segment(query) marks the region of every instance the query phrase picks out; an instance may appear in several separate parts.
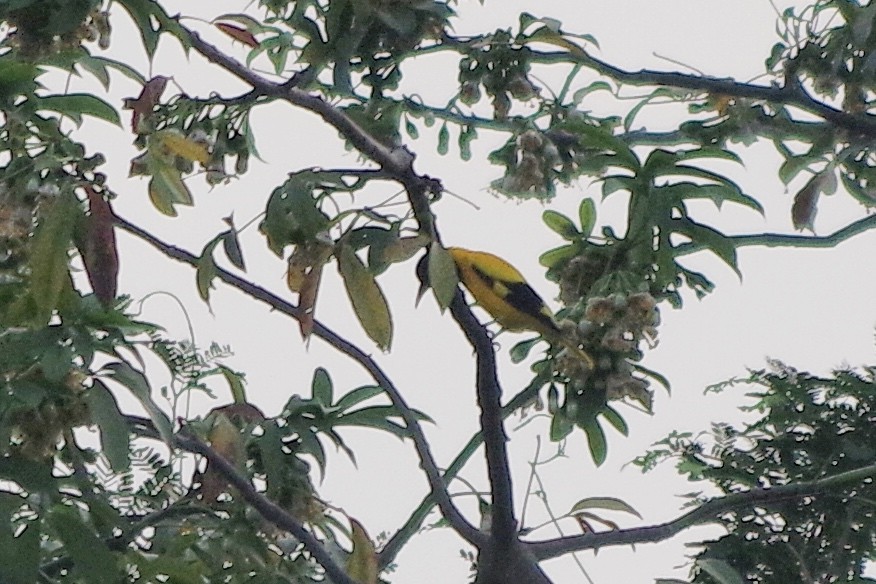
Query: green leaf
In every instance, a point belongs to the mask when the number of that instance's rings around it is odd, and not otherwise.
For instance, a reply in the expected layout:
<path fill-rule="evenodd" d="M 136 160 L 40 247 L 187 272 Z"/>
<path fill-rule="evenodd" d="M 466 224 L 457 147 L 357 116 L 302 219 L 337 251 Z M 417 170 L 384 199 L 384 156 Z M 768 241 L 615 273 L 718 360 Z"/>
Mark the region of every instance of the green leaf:
<path fill-rule="evenodd" d="M 357 388 L 351 391 L 340 398 L 335 406 L 339 412 L 343 413 L 348 409 L 375 396 L 385 393 L 385 390 L 379 386 L 368 385 Z"/>
<path fill-rule="evenodd" d="M 5 456 L 0 458 L 0 479 L 13 482 L 29 493 L 39 493 L 52 491 L 58 487 L 57 482 L 52 473 L 51 458 L 47 461 L 36 461 L 17 456 Z"/>
<path fill-rule="evenodd" d="M 723 560 L 712 558 L 700 558 L 695 561 L 696 566 L 705 572 L 715 580 L 719 584 L 744 584 L 744 580 L 741 576 L 730 564 Z"/>
<path fill-rule="evenodd" d="M 455 262 L 449 252 L 438 243 L 434 241 L 430 247 L 428 258 L 428 274 L 429 282 L 438 303 L 442 310 L 446 309 L 452 301 L 458 287 L 459 279 Z"/>
<path fill-rule="evenodd" d="M 687 218 L 682 218 L 672 221 L 672 231 L 680 233 L 690 238 L 693 243 L 701 245 L 709 249 L 732 268 L 741 279 L 741 273 L 738 267 L 736 246 L 728 236 L 713 228 L 693 221 Z"/>
<path fill-rule="evenodd" d="M 181 204 L 189 206 L 194 204 L 193 198 L 190 191 L 185 183 L 182 179 L 180 171 L 174 166 L 168 162 L 160 161 L 154 156 L 150 156 L 150 170 L 153 176 L 153 181 L 150 182 L 150 197 L 152 188 L 162 191 L 162 197 L 167 200 L 172 204 Z"/>
<path fill-rule="evenodd" d="M 163 214 L 175 218 L 178 214 L 173 205 L 172 198 L 170 192 L 165 189 L 161 188 L 162 183 L 153 176 L 150 180 L 148 187 L 149 198 L 155 208 Z"/>
<path fill-rule="evenodd" d="M 765 211 L 759 201 L 750 196 L 745 194 L 735 185 L 721 184 L 703 184 L 686 181 L 682 181 L 671 184 L 653 187 L 652 193 L 665 197 L 679 204 L 691 199 L 709 199 L 720 209 L 724 202 L 736 203 L 750 208 L 763 215 Z"/>
<path fill-rule="evenodd" d="M 209 305 L 210 299 L 210 291 L 213 287 L 213 281 L 219 272 L 215 262 L 214 251 L 220 240 L 223 239 L 224 234 L 220 234 L 205 245 L 203 250 L 197 261 L 196 274 L 196 283 L 199 294 L 203 301 Z"/>
<path fill-rule="evenodd" d="M 71 245 L 74 224 L 81 211 L 75 198 L 70 194 L 63 194 L 45 206 L 46 214 L 40 221 L 31 245 L 33 250 L 31 257 L 31 293 L 36 305 L 38 322 L 47 322 L 58 305 L 63 290 L 71 286 L 68 265 L 69 260 L 68 251 Z"/>
<path fill-rule="evenodd" d="M 852 178 L 847 172 L 840 172 L 840 178 L 844 187 L 853 198 L 866 207 L 871 207 L 876 206 L 876 189 L 869 185 L 867 186 L 862 185 L 860 180 L 856 178 Z"/>
<path fill-rule="evenodd" d="M 384 351 L 391 345 L 393 329 L 391 316 L 386 299 L 376 282 L 373 276 L 351 247 L 341 244 L 338 256 L 338 269 L 344 281 L 345 287 L 355 313 L 363 328 L 370 338 Z"/>
<path fill-rule="evenodd" d="M 569 515 L 575 514 L 576 512 L 591 509 L 604 509 L 623 512 L 631 514 L 643 520 L 642 515 L 627 503 L 619 499 L 611 497 L 589 497 L 576 502 L 569 511 Z"/>
<path fill-rule="evenodd" d="M 24 521 L 12 518 L 19 514 L 24 501 L 20 495 L 6 492 L 0 492 L 0 582 L 11 584 L 30 584 L 41 581 L 38 574 L 40 554 L 40 525 L 38 521 Z"/>
<path fill-rule="evenodd" d="M 79 126 L 82 122 L 82 116 L 87 115 L 103 120 L 120 127 L 122 126 L 119 114 L 109 103 L 93 95 L 81 93 L 72 93 L 63 95 L 53 95 L 38 98 L 36 105 L 38 110 L 49 110 L 71 118 Z"/>
<path fill-rule="evenodd" d="M 589 124 L 577 124 L 569 128 L 572 132 L 578 134 L 582 145 L 606 150 L 615 153 L 615 165 L 637 172 L 640 167 L 640 161 L 632 149 L 622 140 L 612 134 L 610 130 Z"/>
<path fill-rule="evenodd" d="M 578 211 L 581 228 L 581 233 L 584 238 L 588 238 L 592 233 L 596 223 L 596 209 L 595 202 L 590 197 L 582 199 Z"/>
<path fill-rule="evenodd" d="M 339 417 L 335 424 L 336 427 L 345 426 L 372 428 L 386 431 L 403 439 L 410 437 L 410 433 L 405 426 L 390 419 L 392 417 L 400 417 L 397 409 L 393 406 L 373 406 L 346 413 Z M 420 414 L 421 419 L 426 416 Z"/>
<path fill-rule="evenodd" d="M 573 93 L 572 102 L 574 104 L 578 104 L 589 94 L 598 91 L 607 91 L 614 94 L 614 89 L 608 82 L 602 81 L 596 81 L 588 85 L 577 90 Z"/>
<path fill-rule="evenodd" d="M 447 154 L 449 150 L 449 142 L 450 136 L 446 121 L 444 122 L 439 130 L 438 136 L 438 140 L 437 151 L 442 156 Z"/>
<path fill-rule="evenodd" d="M 624 436 L 628 436 L 629 432 L 629 428 L 623 417 L 615 410 L 609 406 L 605 406 L 599 413 L 619 432 Z"/>
<path fill-rule="evenodd" d="M 233 402 L 236 404 L 243 404 L 248 403 L 246 396 L 244 384 L 244 374 L 233 370 L 226 366 L 219 364 L 217 367 L 229 385 L 231 391 Z"/>
<path fill-rule="evenodd" d="M 320 480 L 323 478 L 326 466 L 326 455 L 324 447 L 315 434 L 311 431 L 302 431 L 298 433 L 300 441 L 300 445 L 298 449 L 301 454 L 308 454 L 314 457 L 320 471 Z"/>
<path fill-rule="evenodd" d="M 284 488 L 287 475 L 287 456 L 283 451 L 283 433 L 274 420 L 262 424 L 263 435 L 254 441 L 258 448 L 264 470 L 267 489 L 265 494 L 271 499 L 276 500 L 277 496 Z"/>
<path fill-rule="evenodd" d="M 229 21 L 235 22 L 241 25 L 248 31 L 253 34 L 265 34 L 277 31 L 278 29 L 266 25 L 251 16 L 244 13 L 227 13 L 215 17 L 212 22 Z"/>
<path fill-rule="evenodd" d="M 663 386 L 667 393 L 667 394 L 671 395 L 671 388 L 669 380 L 663 375 L 653 370 L 639 364 L 633 363 L 632 365 L 633 369 L 644 374 L 658 383 Z"/>
<path fill-rule="evenodd" d="M 519 363 L 524 360 L 535 345 L 542 340 L 541 337 L 536 337 L 516 343 L 510 350 L 510 356 L 513 363 Z"/>
<path fill-rule="evenodd" d="M 655 90 L 650 94 L 642 99 L 624 116 L 623 125 L 625 131 L 629 132 L 634 121 L 639 112 L 647 105 L 657 98 L 663 97 L 674 98 L 674 91 L 666 87 L 662 87 Z"/>
<path fill-rule="evenodd" d="M 573 241 L 579 238 L 581 234 L 570 218 L 556 211 L 550 210 L 545 210 L 542 215 L 542 219 L 547 226 L 566 240 Z"/>
<path fill-rule="evenodd" d="M 713 158 L 727 160 L 742 164 L 742 159 L 734 152 L 720 148 L 707 146 L 688 150 L 681 150 L 674 153 L 676 162 L 704 158 Z"/>
<path fill-rule="evenodd" d="M 151 419 L 163 441 L 171 448 L 173 431 L 170 419 L 157 405 L 151 397 L 151 389 L 145 375 L 124 362 L 112 362 L 103 367 L 108 371 L 111 378 L 129 389 L 142 405 Z"/>
<path fill-rule="evenodd" d="M 634 177 L 614 176 L 609 176 L 604 178 L 602 188 L 602 197 L 605 199 L 612 194 L 619 191 L 630 192 L 634 190 L 636 185 Z"/>
<path fill-rule="evenodd" d="M 559 409 L 553 416 L 551 422 L 550 430 L 549 434 L 551 441 L 558 442 L 566 438 L 571 433 L 574 428 L 574 424 L 567 417 L 563 409 Z"/>
<path fill-rule="evenodd" d="M 124 7 L 131 17 L 139 30 L 148 58 L 151 60 L 154 56 L 157 47 L 159 32 L 153 25 L 151 16 L 152 10 L 151 4 L 154 3 L 150 0 L 119 0 L 119 3 Z"/>
<path fill-rule="evenodd" d="M 122 582 L 124 578 L 118 565 L 116 555 L 111 552 L 96 534 L 94 529 L 84 523 L 81 517 L 78 508 L 59 505 L 54 505 L 47 516 L 47 523 L 57 534 L 64 547 L 65 552 L 71 559 L 73 563 L 72 573 L 86 582 Z"/>
<path fill-rule="evenodd" d="M 549 250 L 539 256 L 539 264 L 547 268 L 553 268 L 561 264 L 578 255 L 580 250 L 578 245 L 563 245 L 563 246 Z"/>
<path fill-rule="evenodd" d="M 230 262 L 238 269 L 245 272 L 246 268 L 237 231 L 232 229 L 222 234 L 222 239 L 223 249 Z"/>
<path fill-rule="evenodd" d="M 290 177 L 284 184 L 273 191 L 266 206 L 265 218 L 260 227 L 267 239 L 268 246 L 278 257 L 282 257 L 284 248 L 290 244 L 300 244 L 312 241 L 321 233 L 325 232 L 329 226 L 329 217 L 319 209 L 313 193 L 320 173 L 305 171 Z"/>
<path fill-rule="evenodd" d="M 313 378 L 311 386 L 312 398 L 319 403 L 327 407 L 332 405 L 333 401 L 333 384 L 327 371 L 323 367 L 318 367 L 314 372 Z"/>
<path fill-rule="evenodd" d="M 31 93 L 37 88 L 37 84 L 34 79 L 40 74 L 40 69 L 32 64 L 20 62 L 15 56 L 14 52 L 0 57 L 0 97 L 5 101 L 16 96 Z"/>
<path fill-rule="evenodd" d="M 590 418 L 579 423 L 588 438 L 588 445 L 594 462 L 597 466 L 601 466 L 605 462 L 607 455 L 607 444 L 605 435 L 603 430 L 595 418 Z"/>
<path fill-rule="evenodd" d="M 411 120 L 406 118 L 405 122 L 405 126 L 406 132 L 412 139 L 418 139 L 419 136 L 419 132 L 415 124 Z"/>
<path fill-rule="evenodd" d="M 466 126 L 460 133 L 458 140 L 458 144 L 460 151 L 460 156 L 463 161 L 469 161 L 472 155 L 471 150 L 471 144 L 477 136 L 477 132 L 474 126 Z"/>
<path fill-rule="evenodd" d="M 114 395 L 101 380 L 96 379 L 86 394 L 86 400 L 94 422 L 100 434 L 101 448 L 111 467 L 117 473 L 126 472 L 130 467 L 130 435 L 128 426 L 120 411 Z"/>
<path fill-rule="evenodd" d="M 108 67 L 114 69 L 126 77 L 132 80 L 139 86 L 145 85 L 147 81 L 143 75 L 125 63 L 105 57 L 92 55 L 84 55 L 77 60 L 76 64 L 84 69 L 93 75 L 103 84 L 106 89 L 109 89 L 109 76 L 107 72 Z"/>
<path fill-rule="evenodd" d="M 800 172 L 809 168 L 814 164 L 819 163 L 824 161 L 824 157 L 820 155 L 812 155 L 807 153 L 799 156 L 788 156 L 779 168 L 778 175 L 783 184 L 788 185 Z"/>

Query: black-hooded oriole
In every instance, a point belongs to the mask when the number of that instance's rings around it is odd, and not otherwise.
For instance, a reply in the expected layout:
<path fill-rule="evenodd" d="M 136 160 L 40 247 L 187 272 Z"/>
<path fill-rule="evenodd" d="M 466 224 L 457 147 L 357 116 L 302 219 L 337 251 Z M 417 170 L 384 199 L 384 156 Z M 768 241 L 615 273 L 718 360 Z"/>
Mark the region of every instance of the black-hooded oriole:
<path fill-rule="evenodd" d="M 593 358 L 578 346 L 577 342 L 561 330 L 553 318 L 553 314 L 544 301 L 528 283 L 520 272 L 505 260 L 493 254 L 456 247 L 446 249 L 455 262 L 460 280 L 469 291 L 478 305 L 488 312 L 500 326 L 509 331 L 533 331 L 539 333 L 549 342 L 561 344 L 585 362 L 590 369 L 596 367 Z M 419 299 L 428 287 L 427 254 L 418 262 L 417 273 L 421 281 Z"/>

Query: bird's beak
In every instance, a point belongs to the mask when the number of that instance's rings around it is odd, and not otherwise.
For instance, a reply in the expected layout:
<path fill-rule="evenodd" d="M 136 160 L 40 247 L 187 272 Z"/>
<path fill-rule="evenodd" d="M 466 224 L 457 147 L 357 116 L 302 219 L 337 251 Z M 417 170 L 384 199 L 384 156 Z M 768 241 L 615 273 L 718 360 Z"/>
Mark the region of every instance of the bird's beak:
<path fill-rule="evenodd" d="M 417 293 L 415 301 L 415 307 L 417 307 L 429 288 L 429 285 L 423 281 L 420 286 Z"/>
<path fill-rule="evenodd" d="M 416 267 L 415 272 L 420 284 L 415 303 L 416 308 L 430 286 L 428 276 L 428 255 L 426 252 L 419 260 Z"/>

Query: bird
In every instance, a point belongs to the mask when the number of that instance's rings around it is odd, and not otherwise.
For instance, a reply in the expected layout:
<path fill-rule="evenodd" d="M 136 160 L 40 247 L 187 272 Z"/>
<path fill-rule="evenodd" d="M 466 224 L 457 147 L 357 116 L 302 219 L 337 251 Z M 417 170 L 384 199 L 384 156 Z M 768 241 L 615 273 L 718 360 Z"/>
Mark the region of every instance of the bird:
<path fill-rule="evenodd" d="M 576 341 L 558 326 L 549 307 L 515 267 L 500 257 L 488 252 L 471 250 L 459 247 L 446 248 L 455 263 L 460 281 L 470 293 L 478 305 L 488 312 L 500 326 L 509 331 L 530 331 L 537 332 L 550 342 L 561 344 L 584 362 L 590 370 L 595 369 L 595 361 L 591 355 L 579 347 Z M 418 301 L 428 288 L 428 253 L 420 259 L 416 269 L 421 285 L 418 295 Z"/>

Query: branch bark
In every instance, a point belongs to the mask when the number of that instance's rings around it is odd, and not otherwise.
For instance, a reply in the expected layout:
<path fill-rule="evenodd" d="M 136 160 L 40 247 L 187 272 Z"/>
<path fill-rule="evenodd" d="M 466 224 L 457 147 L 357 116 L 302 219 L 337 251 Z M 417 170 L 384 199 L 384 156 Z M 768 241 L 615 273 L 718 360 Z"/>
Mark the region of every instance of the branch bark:
<path fill-rule="evenodd" d="M 818 480 L 735 493 L 715 498 L 669 522 L 651 526 L 605 532 L 593 533 L 536 542 L 528 542 L 522 545 L 539 561 L 557 557 L 571 552 L 620 545 L 630 545 L 642 543 L 653 543 L 665 540 L 692 526 L 711 522 L 718 516 L 734 509 L 783 500 L 796 499 L 809 496 L 829 496 L 832 488 L 876 476 L 876 463 Z"/>

